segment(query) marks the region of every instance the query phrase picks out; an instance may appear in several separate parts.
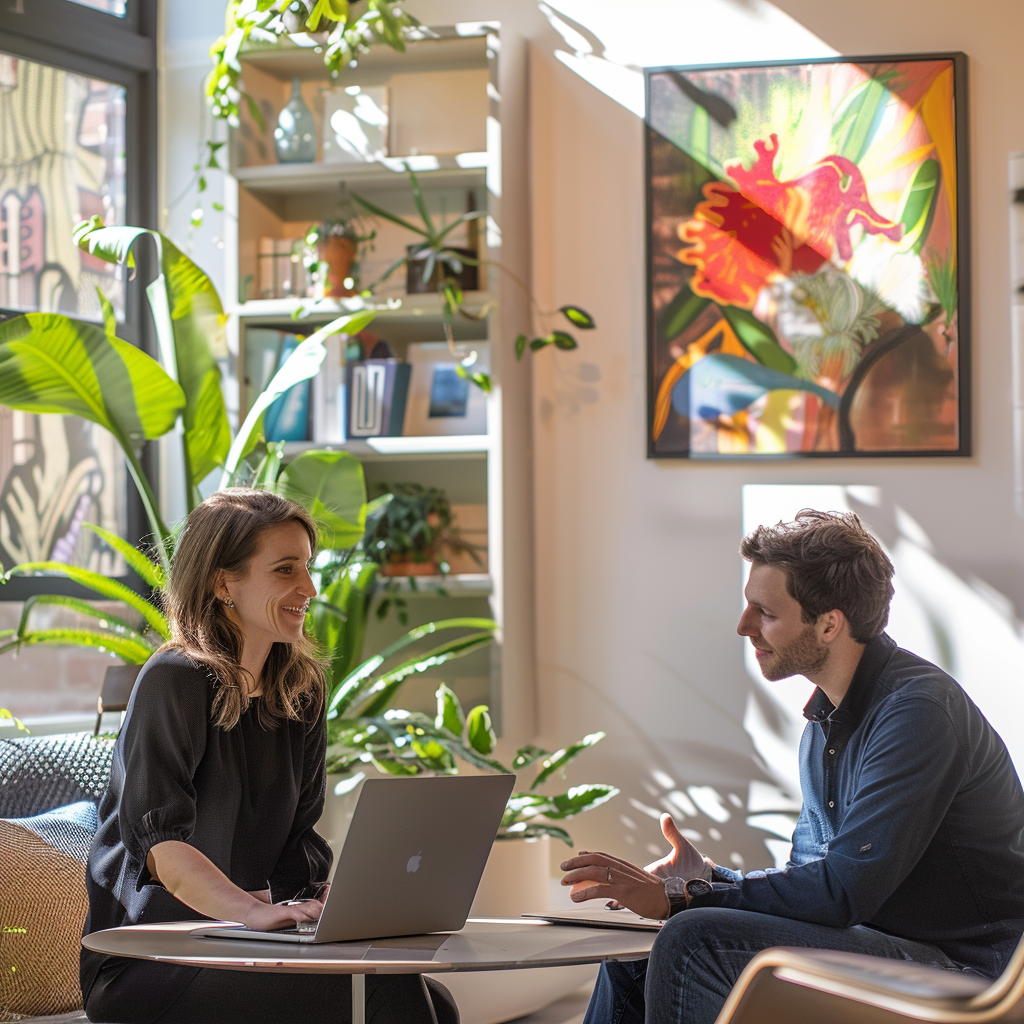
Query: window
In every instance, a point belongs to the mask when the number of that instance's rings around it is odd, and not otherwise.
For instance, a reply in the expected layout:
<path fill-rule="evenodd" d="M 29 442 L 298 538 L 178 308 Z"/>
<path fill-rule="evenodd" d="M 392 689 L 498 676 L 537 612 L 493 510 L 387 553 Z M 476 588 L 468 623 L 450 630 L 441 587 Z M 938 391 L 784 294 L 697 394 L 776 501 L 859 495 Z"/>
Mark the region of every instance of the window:
<path fill-rule="evenodd" d="M 141 282 L 128 281 L 120 269 L 81 253 L 71 242 L 74 223 L 98 213 L 110 224 L 156 225 L 156 0 L 8 0 L 0 5 L 0 319 L 28 311 L 61 312 L 83 320 L 101 320 L 99 291 L 113 304 L 120 338 L 153 352 Z M 0 561 L 6 569 L 21 561 L 45 559 L 84 566 L 137 586 L 124 563 L 82 523 L 91 522 L 136 541 L 146 532 L 145 517 L 116 442 L 102 429 L 78 418 L 20 413 L 0 406 Z M 37 648 L 17 661 L 0 654 L 0 704 L 24 718 L 82 711 L 94 702 L 109 656 L 76 648 Z M 0 629 L 15 627 L 22 610 L 17 602 L 42 591 L 96 596 L 63 580 L 21 578 L 0 588 Z M 88 626 L 68 611 L 37 605 L 32 613 L 34 628 Z M 143 455 L 151 479 L 155 478 L 152 456 Z"/>

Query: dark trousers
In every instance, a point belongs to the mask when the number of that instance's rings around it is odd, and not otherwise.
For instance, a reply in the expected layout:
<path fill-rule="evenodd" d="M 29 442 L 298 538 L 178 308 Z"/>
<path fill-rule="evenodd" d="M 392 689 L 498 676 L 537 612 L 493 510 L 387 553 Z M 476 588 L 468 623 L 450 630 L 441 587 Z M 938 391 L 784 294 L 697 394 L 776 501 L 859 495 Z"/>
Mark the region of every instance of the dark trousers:
<path fill-rule="evenodd" d="M 773 946 L 787 946 L 847 951 L 927 964 L 960 971 L 965 969 L 934 946 L 886 934 L 865 926 L 839 929 L 774 916 L 722 908 L 697 908 L 674 915 L 663 927 L 653 945 L 649 959 L 630 962 L 610 962 L 603 965 L 583 1024 L 713 1024 L 741 972 L 756 953 Z"/>
<path fill-rule="evenodd" d="M 351 980 L 347 975 L 263 973 L 188 967 L 125 959 L 102 969 L 85 1002 L 88 1019 L 106 1024 L 291 1024 L 351 1024 Z M 418 974 L 370 976 L 366 977 L 366 1019 L 369 1024 L 459 1024 L 459 1012 L 447 988 Z"/>

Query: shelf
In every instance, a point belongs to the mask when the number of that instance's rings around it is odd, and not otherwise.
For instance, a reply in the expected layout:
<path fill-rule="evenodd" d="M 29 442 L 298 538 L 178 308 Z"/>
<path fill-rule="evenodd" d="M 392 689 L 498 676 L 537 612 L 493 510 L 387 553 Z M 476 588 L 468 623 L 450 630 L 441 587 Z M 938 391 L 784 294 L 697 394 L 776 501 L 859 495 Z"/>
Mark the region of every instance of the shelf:
<path fill-rule="evenodd" d="M 454 574 L 446 576 L 435 575 L 415 577 L 416 590 L 412 589 L 408 577 L 379 577 L 380 581 L 394 586 L 390 594 L 399 593 L 403 598 L 428 597 L 436 597 L 439 589 L 444 589 L 449 597 L 488 597 L 493 591 L 491 576 L 482 574 Z M 378 598 L 389 596 L 389 592 L 378 591 Z"/>
<path fill-rule="evenodd" d="M 485 186 L 487 153 L 470 152 L 435 156 L 427 155 L 388 158 L 384 160 L 364 163 L 345 162 L 272 163 L 239 167 L 233 171 L 238 183 L 259 198 L 292 195 L 296 192 L 329 194 L 336 198 L 339 182 L 343 181 L 375 193 L 390 191 L 409 192 L 409 180 L 406 174 L 406 162 L 410 165 L 425 188 L 476 188 Z"/>
<path fill-rule="evenodd" d="M 339 444 L 328 444 L 316 442 L 285 442 L 285 454 L 293 456 L 307 450 L 337 450 L 350 452 L 362 461 L 373 461 L 411 459 L 446 459 L 485 458 L 490 449 L 491 441 L 487 435 L 451 435 L 447 436 L 410 436 L 370 438 L 362 440 L 352 440 Z"/>
<path fill-rule="evenodd" d="M 448 70 L 487 67 L 488 55 L 483 26 L 471 25 L 472 31 L 463 36 L 423 40 L 406 44 L 406 52 L 397 52 L 385 46 L 375 46 L 366 54 L 359 56 L 357 65 L 361 73 L 379 70 L 389 73 L 411 73 L 426 70 Z M 305 33 L 262 47 L 257 43 L 251 43 L 238 55 L 243 64 L 254 66 L 284 82 L 296 76 L 306 80 L 327 78 L 329 74 L 324 64 L 322 48 L 317 38 Z"/>
<path fill-rule="evenodd" d="M 257 299 L 227 307 L 227 313 L 248 319 L 270 321 L 291 320 L 295 311 L 306 307 L 308 314 L 296 322 L 324 322 L 337 317 L 367 309 L 375 309 L 379 320 L 394 321 L 432 319 L 442 323 L 442 299 L 436 292 L 402 296 L 384 301 L 366 300 L 358 296 L 336 299 L 324 299 L 317 302 L 295 298 L 271 299 Z M 478 314 L 494 302 L 488 292 L 465 292 L 464 305 L 471 313 Z"/>

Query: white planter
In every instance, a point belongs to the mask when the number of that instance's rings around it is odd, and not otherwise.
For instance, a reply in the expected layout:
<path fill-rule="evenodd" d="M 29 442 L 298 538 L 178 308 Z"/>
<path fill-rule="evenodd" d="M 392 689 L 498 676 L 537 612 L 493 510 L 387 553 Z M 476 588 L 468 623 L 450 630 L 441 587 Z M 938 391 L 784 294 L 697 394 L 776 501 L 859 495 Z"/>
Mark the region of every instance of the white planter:
<path fill-rule="evenodd" d="M 594 979 L 597 973 L 596 966 L 582 966 L 489 972 L 465 972 L 440 974 L 433 976 L 451 991 L 459 1008 L 462 1024 L 499 1024 L 536 1011 Z M 499 841 L 494 844 L 470 913 L 472 917 L 518 918 L 523 912 L 544 912 L 549 909 L 549 872 L 550 840 L 546 837 L 537 841 Z M 334 794 L 339 777 L 329 775 L 324 813 L 316 829 L 331 845 L 336 861 L 350 824 L 357 793 Z"/>

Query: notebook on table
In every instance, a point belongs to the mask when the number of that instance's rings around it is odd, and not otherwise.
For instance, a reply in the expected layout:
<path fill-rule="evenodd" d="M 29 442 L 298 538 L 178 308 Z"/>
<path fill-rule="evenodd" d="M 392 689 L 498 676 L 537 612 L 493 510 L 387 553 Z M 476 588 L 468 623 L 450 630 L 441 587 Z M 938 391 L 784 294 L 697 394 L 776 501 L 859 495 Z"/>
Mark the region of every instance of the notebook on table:
<path fill-rule="evenodd" d="M 664 921 L 645 918 L 627 909 L 611 910 L 600 904 L 598 906 L 573 908 L 541 914 L 535 913 L 521 914 L 522 917 L 542 920 L 552 923 L 594 927 L 614 928 L 635 930 L 656 931 L 662 927 Z"/>
<path fill-rule="evenodd" d="M 460 930 L 465 924 L 516 776 L 506 775 L 421 777 L 364 780 L 322 913 L 317 923 L 282 930 L 260 931 L 235 924 L 206 925 L 190 932 L 195 936 L 309 943 L 321 943 Z"/>

